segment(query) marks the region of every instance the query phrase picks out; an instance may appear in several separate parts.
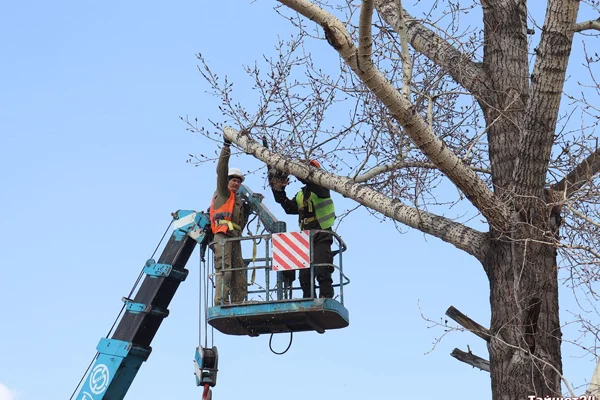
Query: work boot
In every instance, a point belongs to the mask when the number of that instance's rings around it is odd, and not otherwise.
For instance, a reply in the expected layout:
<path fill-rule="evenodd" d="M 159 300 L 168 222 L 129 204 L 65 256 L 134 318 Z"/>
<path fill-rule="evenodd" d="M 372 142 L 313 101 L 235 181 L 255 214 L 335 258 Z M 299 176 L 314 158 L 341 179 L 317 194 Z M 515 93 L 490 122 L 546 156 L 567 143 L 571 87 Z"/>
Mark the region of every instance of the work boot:
<path fill-rule="evenodd" d="M 232 297 L 232 304 L 239 304 L 245 302 L 245 297 L 233 296 Z"/>
<path fill-rule="evenodd" d="M 221 306 L 221 301 L 222 299 L 219 297 L 215 297 L 214 300 L 214 306 Z M 228 305 L 230 304 L 229 297 L 229 295 L 227 298 L 223 299 L 223 303 L 222 305 Z"/>
<path fill-rule="evenodd" d="M 332 275 L 332 269 L 334 268 L 328 267 L 322 267 L 317 270 L 317 275 L 316 277 L 319 284 L 319 298 L 334 298 L 334 293 Z"/>

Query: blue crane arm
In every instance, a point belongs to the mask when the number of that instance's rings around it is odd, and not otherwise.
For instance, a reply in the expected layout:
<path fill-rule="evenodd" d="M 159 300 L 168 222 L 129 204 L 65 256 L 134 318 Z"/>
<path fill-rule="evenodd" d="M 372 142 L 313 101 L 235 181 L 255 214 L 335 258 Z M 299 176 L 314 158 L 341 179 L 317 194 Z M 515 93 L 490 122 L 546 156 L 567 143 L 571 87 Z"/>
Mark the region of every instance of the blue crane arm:
<path fill-rule="evenodd" d="M 169 314 L 168 307 L 182 281 L 186 279 L 188 271 L 185 267 L 197 243 L 205 250 L 208 243 L 210 227 L 210 218 L 207 213 L 188 210 L 180 210 L 173 214 L 175 228 L 158 261 L 148 260 L 144 268 L 145 277 L 133 299 L 124 298 L 124 312 L 110 338 L 102 338 L 97 346 L 97 354 L 88 374 L 83 382 L 75 400 L 120 400 L 124 398 L 142 363 L 147 360 L 152 350 L 150 345 L 162 322 Z M 263 196 L 253 192 L 243 184 L 238 192 L 250 206 L 250 210 L 256 213 L 269 233 L 285 232 L 286 224 L 282 221 L 278 221 L 262 202 Z"/>
<path fill-rule="evenodd" d="M 238 192 L 250 205 L 252 211 L 256 213 L 268 232 L 271 233 L 280 233 L 286 231 L 286 225 L 284 221 L 279 221 L 262 202 L 264 196 L 261 194 L 255 193 L 246 186 L 242 184 Z"/>
<path fill-rule="evenodd" d="M 124 398 L 141 365 L 151 353 L 150 345 L 163 320 L 169 314 L 168 307 L 180 283 L 187 278 L 188 272 L 185 266 L 196 245 L 202 242 L 210 225 L 210 219 L 206 213 L 187 210 L 180 210 L 173 214 L 175 228 L 158 261 L 148 260 L 144 268 L 145 278 L 133 299 L 123 298 L 125 311 L 114 332 L 110 338 L 102 338 L 97 347 L 97 355 L 93 364 L 77 395 L 76 400 L 119 400 Z"/>

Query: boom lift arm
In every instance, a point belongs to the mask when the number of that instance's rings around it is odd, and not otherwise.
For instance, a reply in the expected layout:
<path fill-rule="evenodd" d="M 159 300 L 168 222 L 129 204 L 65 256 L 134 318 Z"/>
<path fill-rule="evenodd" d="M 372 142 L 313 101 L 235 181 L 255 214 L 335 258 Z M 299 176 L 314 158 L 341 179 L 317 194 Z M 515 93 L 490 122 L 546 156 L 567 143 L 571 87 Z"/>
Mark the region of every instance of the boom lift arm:
<path fill-rule="evenodd" d="M 162 322 L 169 314 L 168 307 L 181 282 L 185 280 L 189 272 L 185 267 L 196 245 L 201 244 L 205 251 L 211 219 L 207 213 L 188 210 L 180 210 L 172 214 L 174 230 L 158 261 L 151 259 L 147 261 L 143 271 L 146 275 L 139 289 L 132 300 L 124 296 L 124 313 L 111 337 L 102 338 L 97 346 L 97 354 L 75 400 L 120 400 L 124 398 L 142 363 L 147 360 L 152 350 L 150 345 Z M 209 387 L 215 386 L 218 361 L 218 353 L 216 348 L 204 349 L 199 345 L 195 357 L 197 385 L 204 386 L 204 398 L 210 398 Z M 250 210 L 256 213 L 269 233 L 285 232 L 286 228 L 285 222 L 278 221 L 262 202 L 263 196 L 252 192 L 247 186 L 241 185 L 239 192 L 250 206 Z"/>
<path fill-rule="evenodd" d="M 251 211 L 256 213 L 268 232 L 271 233 L 281 233 L 286 231 L 286 223 L 283 221 L 279 221 L 262 202 L 264 196 L 261 194 L 255 193 L 246 186 L 242 184 L 237 192 L 250 204 Z"/>
<path fill-rule="evenodd" d="M 102 338 L 97 347 L 97 353 L 89 374 L 85 380 L 76 398 L 78 400 L 119 400 L 124 398 L 142 363 L 147 360 L 152 350 L 150 345 L 162 322 L 169 314 L 168 307 L 180 283 L 185 280 L 189 271 L 184 268 L 197 243 L 201 242 L 210 224 L 209 216 L 205 213 L 186 210 L 180 210 L 173 214 L 175 228 L 158 261 L 148 260 L 144 268 L 145 278 L 133 299 L 123 298 L 125 311 L 111 338 Z"/>

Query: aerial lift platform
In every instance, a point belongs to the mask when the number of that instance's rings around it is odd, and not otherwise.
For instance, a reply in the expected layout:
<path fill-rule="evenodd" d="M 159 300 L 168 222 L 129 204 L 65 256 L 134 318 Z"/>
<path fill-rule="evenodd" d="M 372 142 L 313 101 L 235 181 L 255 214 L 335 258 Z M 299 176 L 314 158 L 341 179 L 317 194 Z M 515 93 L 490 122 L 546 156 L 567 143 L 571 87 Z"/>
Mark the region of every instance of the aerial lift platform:
<path fill-rule="evenodd" d="M 143 362 L 147 360 L 152 350 L 150 345 L 163 321 L 169 314 L 168 307 L 181 283 L 185 280 L 189 272 L 185 267 L 197 244 L 206 247 L 210 229 L 210 219 L 208 213 L 189 210 L 180 210 L 172 214 L 173 231 L 158 260 L 151 259 L 146 262 L 137 282 L 129 295 L 123 298 L 123 307 L 109 333 L 97 345 L 97 353 L 72 395 L 78 400 L 122 400 L 125 396 Z M 224 334 L 254 336 L 287 332 L 315 331 L 322 333 L 328 330 L 346 327 L 349 323 L 349 314 L 343 304 L 343 287 L 350 282 L 343 273 L 341 260 L 345 245 L 339 236 L 331 231 L 338 243 L 339 266 L 333 266 L 338 270 L 340 279 L 334 287 L 339 287 L 339 299 L 293 299 L 293 292 L 298 289 L 284 283 L 281 272 L 275 272 L 275 284 L 271 286 L 270 277 L 273 273 L 273 259 L 270 255 L 270 244 L 273 235 L 285 232 L 285 223 L 277 220 L 262 203 L 262 196 L 254 193 L 242 184 L 239 193 L 248 201 L 269 234 L 231 239 L 236 240 L 249 240 L 264 239 L 266 256 L 260 259 L 254 258 L 247 263 L 263 262 L 262 266 L 247 267 L 248 271 L 255 269 L 264 269 L 265 283 L 263 290 L 249 291 L 248 295 L 263 296 L 263 301 L 251 300 L 238 304 L 218 304 L 208 308 L 206 318 L 208 323 Z M 216 385 L 218 366 L 218 353 L 216 347 L 210 349 L 200 346 L 196 349 L 195 364 L 196 385 L 204 387 L 203 399 L 207 400 L 211 397 L 210 388 Z M 313 277 L 316 264 L 309 264 Z M 144 277 L 138 289 L 137 284 Z"/>

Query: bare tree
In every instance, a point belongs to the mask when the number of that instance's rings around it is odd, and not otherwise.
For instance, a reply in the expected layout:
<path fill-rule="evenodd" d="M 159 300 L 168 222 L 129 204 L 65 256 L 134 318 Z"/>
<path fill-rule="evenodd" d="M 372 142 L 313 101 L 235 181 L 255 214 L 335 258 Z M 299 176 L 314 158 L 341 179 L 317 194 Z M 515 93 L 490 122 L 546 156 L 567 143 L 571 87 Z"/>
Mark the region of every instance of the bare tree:
<path fill-rule="evenodd" d="M 600 277 L 600 192 L 599 188 L 600 154 L 595 130 L 600 122 L 600 85 L 593 74 L 600 60 L 595 51 L 600 20 L 576 21 L 581 9 L 598 14 L 598 1 L 547 0 L 544 22 L 537 21 L 524 0 L 436 1 L 429 1 L 431 8 L 415 17 L 397 0 L 330 1 L 280 0 L 276 11 L 293 25 L 298 33 L 280 42 L 275 56 L 246 69 L 255 82 L 257 104 L 243 106 L 233 100 L 232 84 L 213 73 L 202 55 L 200 70 L 222 102 L 220 109 L 227 123 L 238 128 L 224 128 L 225 135 L 242 150 L 281 171 L 323 185 L 371 209 L 377 217 L 388 218 L 441 239 L 478 259 L 489 278 L 491 317 L 489 329 L 450 309 L 453 319 L 488 342 L 489 362 L 460 351 L 454 356 L 490 372 L 493 399 L 521 399 L 561 395 L 561 381 L 574 393 L 562 375 L 561 347 L 562 337 L 558 303 L 559 265 L 565 269 L 565 283 L 583 298 L 582 313 L 574 316 L 593 343 L 584 347 L 595 356 L 598 336 L 597 283 Z M 567 71 L 576 32 L 582 40 L 584 73 L 568 82 Z M 312 46 L 325 40 L 340 57 L 335 66 L 313 56 Z M 445 217 L 449 208 L 460 201 L 471 203 L 472 212 L 460 218 Z M 320 171 L 301 162 L 316 157 L 328 168 Z M 211 137 L 215 134 L 188 121 L 190 128 Z M 269 142 L 269 150 L 262 145 L 262 136 Z"/>

